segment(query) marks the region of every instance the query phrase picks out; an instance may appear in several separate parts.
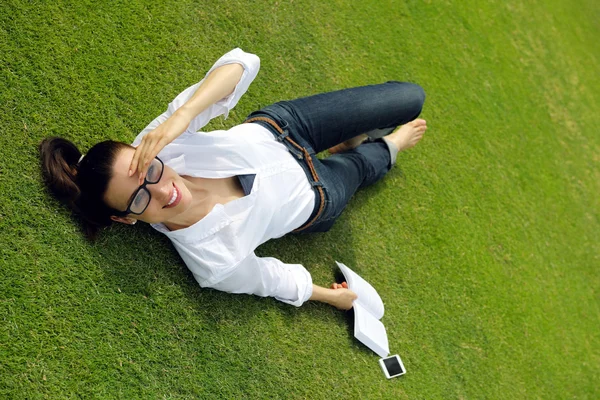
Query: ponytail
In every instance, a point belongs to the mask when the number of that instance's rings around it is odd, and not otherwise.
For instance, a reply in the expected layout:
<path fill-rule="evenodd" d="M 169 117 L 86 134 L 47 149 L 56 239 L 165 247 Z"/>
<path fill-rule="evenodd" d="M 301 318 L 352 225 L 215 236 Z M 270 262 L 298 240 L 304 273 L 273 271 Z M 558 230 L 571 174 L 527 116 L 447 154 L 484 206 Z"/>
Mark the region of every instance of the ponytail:
<path fill-rule="evenodd" d="M 72 206 L 76 201 L 80 194 L 80 190 L 75 181 L 78 167 L 78 162 L 82 154 L 72 142 L 62 138 L 55 137 L 45 139 L 41 142 L 39 147 L 42 166 L 42 172 L 45 183 L 52 194 L 58 199 Z"/>
<path fill-rule="evenodd" d="M 72 142 L 62 138 L 54 137 L 44 139 L 39 145 L 42 173 L 45 184 L 52 194 L 82 218 L 84 233 L 88 239 L 94 240 L 101 229 L 112 224 L 110 216 L 119 212 L 106 204 L 103 198 L 112 175 L 112 168 L 117 154 L 121 149 L 131 147 L 124 143 L 112 141 L 105 141 L 97 144 L 91 148 L 85 156 L 81 159 L 82 154 Z"/>

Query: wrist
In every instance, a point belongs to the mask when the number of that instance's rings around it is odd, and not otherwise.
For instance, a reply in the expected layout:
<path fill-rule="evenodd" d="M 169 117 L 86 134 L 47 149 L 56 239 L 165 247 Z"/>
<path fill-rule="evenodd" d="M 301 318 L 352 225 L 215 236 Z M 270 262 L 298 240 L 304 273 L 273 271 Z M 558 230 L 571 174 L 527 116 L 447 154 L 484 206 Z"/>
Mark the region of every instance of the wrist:
<path fill-rule="evenodd" d="M 312 286 L 312 293 L 309 299 L 310 300 L 312 300 L 326 303 L 331 304 L 332 299 L 333 295 L 334 294 L 332 289 L 328 289 L 314 284 Z"/>

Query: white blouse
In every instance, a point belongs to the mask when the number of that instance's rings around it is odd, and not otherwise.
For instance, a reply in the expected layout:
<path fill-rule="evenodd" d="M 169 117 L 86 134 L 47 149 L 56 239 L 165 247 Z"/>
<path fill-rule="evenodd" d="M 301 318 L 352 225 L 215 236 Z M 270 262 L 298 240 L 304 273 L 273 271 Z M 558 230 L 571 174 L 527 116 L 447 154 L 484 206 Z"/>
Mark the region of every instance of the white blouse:
<path fill-rule="evenodd" d="M 218 204 L 201 220 L 187 228 L 171 231 L 162 224 L 151 224 L 155 229 L 167 235 L 200 285 L 232 293 L 243 293 L 274 297 L 279 300 L 297 306 L 301 305 L 312 296 L 312 280 L 308 271 L 300 264 L 286 264 L 274 258 L 256 256 L 254 250 L 269 239 L 280 237 L 299 227 L 309 219 L 314 207 L 315 195 L 303 170 L 284 145 L 277 141 L 271 132 L 257 124 L 242 124 L 225 131 L 197 132 L 212 119 L 227 114 L 238 102 L 258 73 L 260 65 L 259 57 L 237 48 L 222 56 L 207 73 L 225 64 L 238 63 L 244 67 L 243 75 L 232 94 L 216 103 L 196 117 L 185 132 L 162 150 L 158 157 L 180 175 L 208 178 L 222 178 L 247 174 L 256 174 L 250 194 L 222 205 Z M 139 145 L 143 136 L 157 127 L 190 98 L 203 80 L 180 93 L 169 105 L 167 111 L 150 123 L 134 140 L 133 146 Z"/>

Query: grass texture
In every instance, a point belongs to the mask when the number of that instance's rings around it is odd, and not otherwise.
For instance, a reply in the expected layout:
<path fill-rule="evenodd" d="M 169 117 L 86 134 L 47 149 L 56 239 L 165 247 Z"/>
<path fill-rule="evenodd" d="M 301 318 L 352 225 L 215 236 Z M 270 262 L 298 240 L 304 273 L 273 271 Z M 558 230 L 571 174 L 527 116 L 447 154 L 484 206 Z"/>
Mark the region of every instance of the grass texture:
<path fill-rule="evenodd" d="M 0 8 L 0 398 L 237 398 L 474 399 L 563 398 L 596 399 L 600 397 L 600 160 L 600 60 L 600 7 L 595 0 L 498 1 L 284 0 L 239 1 L 33 1 L 2 0 Z M 200 79 L 219 56 L 237 46 L 261 56 L 262 72 L 227 120 L 217 119 L 206 129 L 224 129 L 240 123 L 249 112 L 275 101 L 393 79 L 420 83 L 428 95 L 423 115 L 430 129 L 421 145 L 399 157 L 399 166 L 382 182 L 359 193 L 330 233 L 287 237 L 262 246 L 258 253 L 306 265 L 317 284 L 328 284 L 334 278 L 334 259 L 346 263 L 373 284 L 384 299 L 391 351 L 402 356 L 408 375 L 387 382 L 377 365 L 377 356 L 353 338 L 350 316 L 322 304 L 308 304 L 298 309 L 270 299 L 200 289 L 166 239 L 146 226 L 110 228 L 95 245 L 85 241 L 70 213 L 42 189 L 36 145 L 50 134 L 70 138 L 84 150 L 107 137 L 128 142 L 184 88 Z"/>

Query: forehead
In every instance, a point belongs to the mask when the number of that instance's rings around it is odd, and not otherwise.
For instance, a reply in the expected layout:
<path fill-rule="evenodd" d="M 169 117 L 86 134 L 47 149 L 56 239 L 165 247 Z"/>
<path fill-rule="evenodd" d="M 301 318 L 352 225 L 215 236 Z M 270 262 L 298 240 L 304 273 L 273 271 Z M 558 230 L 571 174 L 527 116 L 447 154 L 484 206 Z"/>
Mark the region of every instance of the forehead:
<path fill-rule="evenodd" d="M 135 150 L 132 148 L 125 148 L 118 152 L 112 169 L 112 177 L 109 182 L 105 197 L 108 205 L 119 210 L 123 210 L 127 207 L 128 199 L 139 186 L 138 181 L 139 174 L 135 173 L 133 176 L 129 177 L 129 169 Z"/>
<path fill-rule="evenodd" d="M 135 153 L 135 149 L 131 148 L 122 148 L 117 154 L 115 161 L 113 165 L 113 177 L 117 176 L 117 174 L 121 175 L 125 177 L 129 178 L 128 173 L 131 162 Z"/>

